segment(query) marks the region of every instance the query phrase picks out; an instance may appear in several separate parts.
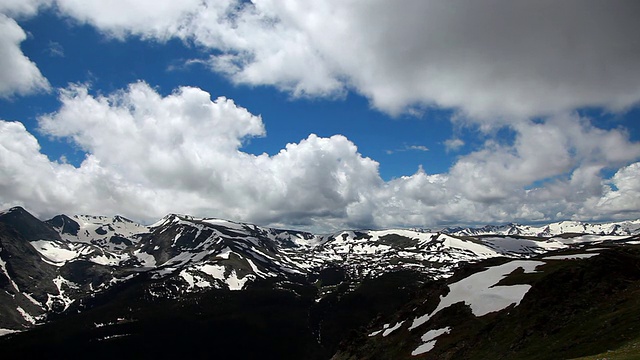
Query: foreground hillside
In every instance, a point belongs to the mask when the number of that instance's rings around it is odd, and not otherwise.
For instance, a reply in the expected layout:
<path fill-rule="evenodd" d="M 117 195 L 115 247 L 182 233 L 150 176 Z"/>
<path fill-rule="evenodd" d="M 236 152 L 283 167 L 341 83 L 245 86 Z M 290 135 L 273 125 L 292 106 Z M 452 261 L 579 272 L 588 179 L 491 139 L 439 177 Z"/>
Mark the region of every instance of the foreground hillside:
<path fill-rule="evenodd" d="M 536 236 L 499 227 L 493 235 L 477 229 L 451 229 L 448 233 L 410 230 L 348 231 L 325 235 L 274 229 L 216 219 L 172 214 L 147 227 L 121 217 L 59 216 L 43 222 L 19 207 L 0 213 L 0 346 L 4 354 L 27 356 L 46 353 L 53 358 L 88 355 L 99 358 L 146 358 L 171 356 L 279 359 L 283 358 L 334 359 L 462 358 L 553 359 L 587 356 L 623 347 L 640 336 L 640 314 L 640 221 L 607 224 L 553 224 L 532 230 Z M 555 233 L 565 227 L 572 232 Z"/>
<path fill-rule="evenodd" d="M 334 359 L 387 359 L 410 358 L 451 359 L 567 359 L 606 352 L 619 348 L 640 337 L 640 247 L 635 245 L 606 247 L 571 255 L 541 257 L 504 268 L 514 261 L 498 265 L 478 264 L 468 267 L 448 281 L 449 285 L 438 293 L 424 298 L 418 297 L 392 316 L 369 328 L 375 330 L 384 328 L 384 324 L 402 324 L 394 331 L 386 333 L 363 332 L 344 342 Z M 493 283 L 495 279 L 483 284 L 491 271 L 502 267 L 506 276 Z M 517 303 L 500 303 L 502 299 L 516 296 L 522 286 L 527 291 Z M 634 358 L 640 357 L 640 349 L 636 349 Z M 480 271 L 469 276 L 470 271 Z"/>

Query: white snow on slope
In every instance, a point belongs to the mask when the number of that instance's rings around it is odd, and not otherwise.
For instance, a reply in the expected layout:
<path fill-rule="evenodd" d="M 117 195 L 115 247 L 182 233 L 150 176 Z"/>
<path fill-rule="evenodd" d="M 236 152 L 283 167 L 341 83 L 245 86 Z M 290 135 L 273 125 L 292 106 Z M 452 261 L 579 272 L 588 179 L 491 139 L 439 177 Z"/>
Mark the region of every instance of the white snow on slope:
<path fill-rule="evenodd" d="M 402 321 L 398 322 L 393 326 L 385 329 L 382 335 L 383 335 L 384 338 L 396 330 L 400 328 L 400 327 L 404 322 L 405 321 Z"/>
<path fill-rule="evenodd" d="M 414 350 L 411 354 L 413 356 L 419 355 L 430 351 L 434 348 L 436 343 L 436 339 L 441 335 L 450 333 L 451 329 L 449 327 L 441 328 L 440 329 L 430 330 L 421 337 L 423 343 Z"/>
<path fill-rule="evenodd" d="M 629 236 L 605 235 L 593 235 L 587 234 L 589 235 L 574 236 L 576 237 L 561 238 L 557 237 L 553 239 L 567 245 L 571 244 L 590 243 L 600 243 L 604 241 L 616 240 L 620 240 L 628 238 Z"/>
<path fill-rule="evenodd" d="M 196 266 L 196 269 L 205 273 L 217 279 L 221 280 L 227 284 L 230 290 L 241 290 L 244 286 L 247 281 L 256 278 L 252 275 L 246 275 L 245 277 L 241 278 L 238 277 L 235 270 L 233 268 L 227 277 L 225 277 L 226 268 L 222 265 L 206 264 L 202 265 Z"/>
<path fill-rule="evenodd" d="M 229 259 L 230 254 L 234 252 L 228 247 L 225 247 L 215 256 L 218 257 L 222 259 Z"/>
<path fill-rule="evenodd" d="M 9 334 L 13 333 L 20 332 L 19 330 L 7 329 L 0 328 L 0 336 L 8 335 Z"/>
<path fill-rule="evenodd" d="M 77 288 L 78 285 L 64 278 L 59 275 L 52 281 L 58 289 L 58 295 L 47 294 L 48 298 L 46 305 L 49 309 L 53 309 L 53 304 L 55 300 L 61 301 L 64 305 L 64 311 L 76 300 L 70 298 L 66 293 L 64 287 L 71 288 Z"/>
<path fill-rule="evenodd" d="M 150 227 L 139 224 L 119 216 L 109 217 L 103 216 L 75 215 L 71 219 L 77 223 L 80 228 L 76 235 L 66 233 L 62 233 L 59 228 L 58 230 L 62 239 L 67 241 L 74 242 L 89 243 L 97 245 L 109 250 L 122 250 L 126 248 L 127 244 L 117 244 L 110 241 L 113 236 L 121 237 L 135 243 L 138 241 L 136 236 L 150 232 Z"/>
<path fill-rule="evenodd" d="M 79 256 L 78 252 L 73 250 L 64 248 L 59 244 L 55 242 L 51 241 L 43 240 L 29 242 L 43 257 L 52 262 L 57 266 L 62 266 L 66 262 L 70 260 L 74 259 Z M 68 244 L 69 248 L 73 248 L 73 244 Z"/>
<path fill-rule="evenodd" d="M 531 286 L 527 285 L 493 286 L 507 275 L 519 268 L 523 268 L 525 273 L 533 272 L 537 266 L 545 264 L 544 262 L 527 260 L 515 260 L 474 274 L 455 283 L 449 285 L 449 292 L 445 297 L 441 297 L 440 301 L 436 309 L 431 313 L 415 318 L 409 330 L 411 330 L 425 323 L 435 314 L 441 310 L 449 306 L 459 302 L 463 302 L 469 306 L 475 316 L 482 316 L 494 311 L 498 311 L 507 307 L 512 304 L 518 304 L 522 299 Z"/>
<path fill-rule="evenodd" d="M 237 230 L 243 232 L 243 233 L 247 231 L 244 224 L 234 222 L 226 220 L 214 218 L 203 218 L 201 219 L 196 219 L 198 220 L 208 224 L 219 226 L 222 226 L 226 228 Z"/>
<path fill-rule="evenodd" d="M 499 253 L 492 249 L 484 245 L 479 244 L 474 242 L 460 239 L 444 234 L 443 234 L 438 237 L 438 241 L 442 241 L 443 245 L 449 248 L 452 248 L 464 250 L 472 252 L 477 255 L 478 259 L 482 259 L 487 258 L 494 257 L 499 255 Z"/>
<path fill-rule="evenodd" d="M 18 306 L 16 310 L 20 313 L 25 320 L 31 324 L 34 325 L 36 324 L 36 319 L 19 306 Z"/>
<path fill-rule="evenodd" d="M 7 272 L 6 262 L 4 261 L 0 258 L 0 269 L 2 272 L 10 282 L 14 288 L 17 292 L 20 292 L 20 290 L 18 287 L 18 286 L 9 275 L 8 270 Z"/>
<path fill-rule="evenodd" d="M 590 258 L 599 255 L 599 253 L 583 253 L 579 254 L 561 255 L 548 256 L 543 258 L 543 260 L 564 260 L 581 259 Z"/>
<path fill-rule="evenodd" d="M 129 254 L 125 253 L 111 252 L 90 244 L 51 241 L 43 240 L 29 242 L 40 254 L 47 263 L 60 267 L 67 262 L 75 260 L 79 258 L 90 261 L 97 264 L 109 266 L 118 266 L 121 262 L 130 259 Z"/>
<path fill-rule="evenodd" d="M 533 226 L 517 224 L 511 224 L 499 226 L 487 226 L 479 228 L 468 228 L 455 231 L 450 234 L 459 235 L 513 235 L 532 236 L 551 237 L 567 233 L 582 234 L 605 235 L 613 235 L 626 236 L 635 235 L 640 233 L 640 219 L 635 220 L 595 224 L 576 221 L 563 221 L 537 226 Z"/>
<path fill-rule="evenodd" d="M 139 249 L 133 252 L 133 256 L 137 258 L 139 260 L 143 267 L 155 267 L 156 265 L 156 261 L 153 255 L 144 252 Z"/>
<path fill-rule="evenodd" d="M 528 254 L 532 252 L 537 253 L 561 249 L 567 247 L 562 243 L 551 239 L 544 241 L 538 241 L 527 239 L 510 237 L 485 237 L 481 238 L 482 243 L 483 243 L 499 252 L 507 254 L 520 253 Z"/>

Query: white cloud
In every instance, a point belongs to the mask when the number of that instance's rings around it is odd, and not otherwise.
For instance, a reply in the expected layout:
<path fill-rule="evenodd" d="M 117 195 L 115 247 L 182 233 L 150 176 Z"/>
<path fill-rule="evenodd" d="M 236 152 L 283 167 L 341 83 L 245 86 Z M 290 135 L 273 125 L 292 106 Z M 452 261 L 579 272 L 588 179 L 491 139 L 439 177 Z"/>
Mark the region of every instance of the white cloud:
<path fill-rule="evenodd" d="M 424 145 L 404 145 L 404 147 L 393 150 L 386 150 L 386 153 L 390 155 L 398 152 L 415 151 L 425 152 L 429 151 L 429 148 Z"/>
<path fill-rule="evenodd" d="M 20 43 L 26 39 L 26 35 L 22 28 L 12 19 L 0 12 L 0 52 L 3 56 L 0 56 L 0 97 L 10 97 L 17 94 L 22 95 L 49 89 L 49 83 L 42 75 L 37 67 L 20 49 Z M 28 11 L 28 9 L 23 10 L 19 11 Z"/>
<path fill-rule="evenodd" d="M 17 204 L 24 204 L 38 212 L 53 212 L 57 206 L 68 207 L 70 199 L 68 192 L 75 185 L 78 178 L 70 166 L 50 162 L 48 158 L 40 152 L 40 148 L 36 138 L 27 132 L 23 124 L 16 122 L 0 121 L 0 162 L 2 166 L 0 170 L 0 194 L 0 204 L 4 207 Z"/>
<path fill-rule="evenodd" d="M 51 57 L 65 57 L 64 50 L 64 49 L 61 44 L 56 42 L 50 41 L 48 46 L 47 51 Z"/>
<path fill-rule="evenodd" d="M 47 7 L 51 5 L 53 0 L 2 0 L 0 3 L 0 13 L 4 14 L 10 17 L 24 17 L 36 15 L 39 10 L 43 8 Z"/>
<path fill-rule="evenodd" d="M 429 148 L 423 145 L 410 145 L 412 146 L 408 146 L 407 149 L 408 150 L 422 151 L 424 152 L 429 151 Z"/>
<path fill-rule="evenodd" d="M 70 139 L 89 154 L 79 168 L 69 171 L 69 165 L 38 163 L 31 167 L 48 175 L 35 177 L 42 180 L 41 186 L 64 187 L 63 194 L 72 194 L 61 202 L 57 211 L 77 212 L 80 208 L 92 213 L 125 213 L 130 216 L 150 221 L 170 211 L 248 220 L 264 223 L 282 223 L 332 227 L 346 219 L 349 206 L 365 200 L 369 191 L 381 183 L 376 162 L 360 156 L 355 145 L 343 136 L 322 138 L 312 135 L 298 143 L 289 144 L 275 156 L 247 154 L 241 151 L 243 139 L 264 135 L 264 125 L 259 117 L 236 105 L 232 100 L 221 98 L 211 101 L 208 94 L 200 89 L 184 87 L 164 98 L 145 83 L 137 83 L 109 96 L 91 96 L 86 87 L 77 85 L 61 91 L 62 106 L 58 112 L 40 118 L 41 131 L 52 136 Z M 14 162 L 15 167 L 33 162 L 30 158 L 36 151 L 37 144 L 30 134 L 24 133 L 35 144 L 30 154 L 12 154 L 23 160 Z M 52 183 L 48 179 L 62 177 L 57 168 L 64 168 L 69 185 Z M 23 176 L 7 178 L 6 183 L 19 189 L 24 185 L 16 180 Z M 10 197 L 16 201 L 32 204 L 27 197 Z M 34 207 L 41 212 L 51 208 L 37 203 Z M 9 190 L 3 194 L 17 193 Z"/>
<path fill-rule="evenodd" d="M 59 10 L 119 38 L 130 34 L 163 40 L 174 37 L 191 40 L 202 46 L 222 52 L 211 59 L 213 68 L 229 75 L 233 81 L 254 85 L 273 85 L 299 96 L 340 96 L 348 89 L 354 89 L 370 98 L 374 106 L 390 113 L 411 112 L 411 107 L 434 106 L 460 109 L 475 118 L 544 116 L 586 106 L 601 106 L 617 111 L 636 105 L 640 99 L 640 71 L 637 65 L 640 60 L 640 46 L 636 40 L 638 4 L 632 1 L 605 3 L 597 1 L 545 1 L 525 2 L 457 1 L 453 4 L 427 1 L 346 1 L 299 2 L 283 0 L 259 0 L 249 3 L 235 0 L 217 1 L 127 1 L 115 3 L 96 0 L 57 0 Z"/>
<path fill-rule="evenodd" d="M 325 138 L 312 135 L 298 143 L 289 144 L 275 155 L 252 155 L 242 151 L 243 140 L 265 134 L 263 120 L 226 98 L 210 99 L 209 94 L 197 88 L 183 87 L 164 97 L 145 83 L 140 82 L 109 95 L 95 96 L 84 86 L 75 85 L 61 91 L 61 109 L 40 119 L 41 131 L 51 136 L 68 139 L 88 153 L 79 168 L 63 163 L 50 161 L 41 153 L 36 139 L 20 123 L 0 122 L 0 185 L 0 205 L 6 207 L 20 203 L 44 217 L 60 213 L 120 214 L 151 222 L 169 212 L 178 212 L 326 231 L 341 228 L 408 226 L 429 226 L 517 221 L 555 220 L 568 218 L 593 219 L 639 216 L 640 189 L 635 182 L 639 173 L 640 144 L 631 142 L 621 129 L 604 130 L 593 127 L 587 119 L 572 115 L 559 116 L 542 122 L 524 122 L 513 125 L 516 136 L 512 145 L 488 141 L 482 149 L 460 157 L 448 173 L 428 174 L 420 168 L 415 174 L 385 182 L 380 178 L 377 162 L 359 154 L 356 145 L 341 135 Z M 603 179 L 601 169 L 621 167 L 611 180 Z"/>
<path fill-rule="evenodd" d="M 112 36 L 123 38 L 130 34 L 140 35 L 146 38 L 156 38 L 165 40 L 179 33 L 185 25 L 197 12 L 207 12 L 206 2 L 199 0 L 167 1 L 144 0 L 109 2 L 98 0 L 55 0 L 58 8 L 63 14 L 70 16 L 81 22 L 88 23 L 107 32 Z"/>
<path fill-rule="evenodd" d="M 18 123 L 0 122 L 1 205 L 22 204 L 47 216 L 59 212 L 120 213 L 147 221 L 174 211 L 242 220 L 325 229 L 345 227 L 402 226 L 538 220 L 620 218 L 640 216 L 640 192 L 636 180 L 640 174 L 640 144 L 631 142 L 623 129 L 603 130 L 570 111 L 585 106 L 621 111 L 636 105 L 640 99 L 640 53 L 636 2 L 563 1 L 512 2 L 466 1 L 444 4 L 421 1 L 346 1 L 301 2 L 281 0 L 213 1 L 128 0 L 116 3 L 94 0 L 18 1 L 0 1 L 0 97 L 48 89 L 48 82 L 18 47 L 27 35 L 11 17 L 33 16 L 40 8 L 55 5 L 60 14 L 91 25 L 120 40 L 132 35 L 159 41 L 177 38 L 192 42 L 212 56 L 208 65 L 237 83 L 275 86 L 296 96 L 342 96 L 351 89 L 368 97 L 374 107 L 392 114 L 414 113 L 431 106 L 456 109 L 455 125 L 478 125 L 487 142 L 474 152 L 461 155 L 446 174 L 428 174 L 422 171 L 384 183 L 375 161 L 361 156 L 353 143 L 341 135 L 323 139 L 314 135 L 287 146 L 274 156 L 249 154 L 241 151 L 244 139 L 265 135 L 263 120 L 225 98 L 212 99 L 201 89 L 184 87 L 164 98 L 145 83 L 132 84 L 126 89 L 107 96 L 93 96 L 85 86 L 76 85 L 62 91 L 60 111 L 40 118 L 42 132 L 69 140 L 89 154 L 80 167 L 50 161 L 41 153 L 36 139 Z M 496 142 L 493 133 L 502 127 L 514 132 L 513 143 Z M 450 152 L 461 148 L 465 143 L 456 137 L 443 143 Z M 603 169 L 619 169 L 611 179 L 603 179 Z M 401 150 L 428 150 L 419 145 Z"/>
<path fill-rule="evenodd" d="M 465 145 L 465 143 L 462 139 L 458 138 L 453 138 L 445 140 L 444 144 L 447 152 L 457 151 Z"/>
<path fill-rule="evenodd" d="M 612 213 L 623 219 L 638 215 L 640 207 L 640 182 L 637 180 L 640 179 L 640 162 L 636 162 L 617 171 L 604 191 L 604 196 L 598 199 L 593 208 L 586 208 L 582 210 L 588 216 L 590 215 L 596 217 Z"/>
<path fill-rule="evenodd" d="M 616 167 L 634 160 L 640 157 L 640 144 L 630 142 L 627 133 L 619 129 L 605 130 L 593 127 L 588 119 L 572 115 L 561 115 L 539 122 L 527 121 L 514 124 L 513 128 L 517 135 L 513 146 L 497 145 L 490 142 L 481 150 L 463 157 L 452 169 L 452 173 L 468 185 L 473 187 L 474 181 L 468 181 L 476 177 L 488 187 L 492 184 L 503 184 L 508 181 L 515 185 L 524 186 L 538 180 L 569 173 L 575 169 L 584 166 L 598 165 L 602 167 Z"/>

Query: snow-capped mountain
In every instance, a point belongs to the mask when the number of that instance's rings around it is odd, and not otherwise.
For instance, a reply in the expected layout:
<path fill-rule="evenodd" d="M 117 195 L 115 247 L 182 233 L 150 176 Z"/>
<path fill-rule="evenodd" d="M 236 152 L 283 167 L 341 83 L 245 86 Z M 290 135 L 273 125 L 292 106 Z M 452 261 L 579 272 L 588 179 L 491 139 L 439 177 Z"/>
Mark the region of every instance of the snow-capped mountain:
<path fill-rule="evenodd" d="M 459 230 L 454 232 L 430 232 L 423 230 L 380 230 L 346 231 L 325 235 L 260 227 L 255 225 L 213 218 L 201 218 L 185 215 L 169 214 L 154 224 L 145 226 L 119 216 L 111 217 L 80 215 L 73 216 L 59 215 L 43 223 L 21 208 L 12 208 L 0 214 L 1 236 L 0 264 L 3 290 L 12 298 L 3 300 L 12 315 L 1 321 L 0 328 L 21 329 L 43 320 L 48 313 L 65 311 L 72 307 L 82 307 L 87 301 L 117 285 L 136 280 L 149 282 L 147 290 L 150 297 L 174 298 L 211 289 L 242 290 L 254 283 L 267 281 L 274 283 L 318 281 L 318 276 L 326 269 L 339 269 L 347 278 L 357 281 L 374 278 L 390 272 L 408 270 L 424 273 L 433 279 L 448 278 L 462 264 L 498 257 L 526 258 L 551 251 L 605 241 L 635 240 L 629 237 L 638 233 L 640 221 L 595 225 L 563 222 L 535 228 L 518 225 Z M 320 292 L 319 296 L 325 296 L 330 287 Z"/>
<path fill-rule="evenodd" d="M 139 224 L 120 216 L 111 217 L 99 216 L 77 215 L 70 217 L 63 215 L 58 215 L 46 222 L 59 232 L 62 239 L 71 242 L 77 242 L 97 245 L 106 250 L 122 250 L 138 242 L 140 234 L 150 233 L 149 227 Z"/>
<path fill-rule="evenodd" d="M 402 229 L 345 231 L 322 235 L 263 227 L 220 219 L 171 214 L 148 226 L 120 217 L 60 215 L 42 222 L 20 207 L 0 212 L 0 335 L 28 329 L 38 343 L 49 330 L 58 332 L 70 326 L 71 349 L 79 338 L 90 331 L 84 345 L 90 348 L 114 339 L 142 351 L 130 356 L 167 355 L 153 347 L 139 347 L 166 338 L 162 323 L 156 323 L 159 312 L 170 311 L 161 317 L 168 323 L 207 313 L 206 332 L 221 337 L 227 336 L 224 330 L 241 319 L 257 334 L 251 340 L 266 339 L 259 345 L 285 357 L 329 359 L 351 330 L 361 327 L 365 337 L 343 353 L 348 354 L 362 346 L 380 346 L 395 338 L 407 357 L 422 356 L 452 337 L 467 337 L 460 319 L 448 320 L 442 318 L 464 303 L 471 311 L 462 317 L 469 321 L 528 302 L 526 295 L 547 284 L 543 281 L 533 287 L 519 281 L 549 277 L 554 284 L 571 282 L 572 274 L 555 279 L 556 265 L 540 273 L 538 267 L 567 259 L 593 259 L 600 270 L 624 264 L 619 277 L 626 279 L 604 295 L 629 285 L 636 275 L 635 258 L 623 254 L 640 243 L 639 220 L 598 225 L 563 222 L 534 227 L 521 225 L 489 226 L 478 229 L 450 229 L 439 231 Z M 282 330 L 281 319 L 289 321 L 286 337 L 295 336 L 300 346 L 288 352 L 272 344 L 276 332 L 260 332 L 266 322 Z M 191 349 L 200 323 L 197 317 L 188 325 L 196 328 L 182 339 Z M 77 322 L 56 324 L 67 314 L 88 314 Z M 622 259 L 599 260 L 613 248 L 621 248 Z M 233 336 L 223 340 L 241 346 Z M 16 354 L 29 350 L 18 346 Z M 388 319 L 379 321 L 381 311 Z M 129 332 L 137 329 L 137 339 Z M 608 289 L 609 283 L 596 289 Z"/>
<path fill-rule="evenodd" d="M 601 235 L 630 236 L 640 234 L 640 219 L 636 220 L 595 224 L 576 221 L 563 221 L 537 226 L 533 226 L 517 224 L 510 224 L 498 226 L 492 225 L 476 228 L 447 228 L 442 231 L 452 235 L 465 236 L 500 235 L 512 235 L 542 237 L 552 237 L 564 234 L 580 234 Z"/>

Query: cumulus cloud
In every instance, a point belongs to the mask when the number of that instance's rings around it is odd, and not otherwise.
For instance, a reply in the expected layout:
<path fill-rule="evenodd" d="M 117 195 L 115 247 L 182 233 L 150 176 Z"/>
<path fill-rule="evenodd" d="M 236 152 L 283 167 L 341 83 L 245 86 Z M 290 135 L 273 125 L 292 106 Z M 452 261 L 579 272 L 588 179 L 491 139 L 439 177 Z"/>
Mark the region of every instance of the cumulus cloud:
<path fill-rule="evenodd" d="M 199 88 L 183 87 L 164 97 L 143 81 L 108 95 L 93 95 L 85 85 L 74 85 L 60 92 L 61 108 L 56 112 L 39 118 L 40 131 L 54 138 L 66 139 L 86 152 L 87 156 L 79 167 L 49 160 L 40 150 L 37 140 L 19 123 L 0 121 L 1 206 L 21 204 L 47 217 L 59 212 L 78 213 L 121 214 L 146 221 L 153 221 L 169 212 L 180 212 L 203 216 L 215 216 L 281 226 L 295 226 L 320 231 L 344 228 L 444 225 L 454 222 L 473 224 L 488 222 L 551 220 L 578 217 L 583 219 L 610 218 L 638 215 L 639 190 L 635 180 L 639 172 L 640 144 L 632 142 L 622 129 L 603 130 L 592 126 L 588 119 L 573 115 L 560 116 L 543 122 L 518 123 L 513 144 L 500 144 L 488 141 L 484 148 L 460 157 L 448 173 L 428 175 L 422 168 L 412 175 L 385 182 L 380 178 L 377 161 L 361 156 L 355 144 L 339 134 L 325 139 L 312 134 L 299 142 L 287 144 L 277 155 L 254 155 L 242 151 L 244 140 L 266 135 L 262 119 L 224 97 L 211 100 L 209 94 Z M 601 170 L 623 166 L 611 179 L 604 179 Z"/>
<path fill-rule="evenodd" d="M 573 114 L 553 117 L 541 122 L 528 121 L 515 123 L 512 128 L 517 132 L 513 145 L 502 145 L 489 140 L 481 150 L 462 156 L 450 171 L 452 180 L 466 197 L 476 201 L 489 202 L 504 200 L 518 196 L 514 192 L 541 180 L 561 176 L 579 175 L 586 167 L 599 170 L 592 176 L 598 176 L 600 170 L 606 167 L 615 168 L 640 158 L 640 144 L 631 142 L 627 133 L 619 129 L 605 130 L 592 126 L 589 120 Z"/>
<path fill-rule="evenodd" d="M 6 55 L 0 62 L 0 97 L 48 89 L 48 83 L 19 47 L 26 35 L 12 18 L 34 15 L 40 8 L 51 6 L 61 15 L 92 26 L 121 41 L 132 35 L 157 42 L 177 38 L 196 45 L 204 54 L 200 60 L 238 84 L 274 86 L 295 96 L 343 97 L 350 90 L 368 97 L 373 107 L 390 114 L 417 113 L 429 107 L 454 109 L 454 126 L 477 126 L 485 143 L 469 153 L 461 154 L 446 174 L 428 174 L 424 170 L 386 182 L 379 177 L 377 161 L 362 156 L 353 142 L 341 135 L 325 138 L 312 135 L 286 146 L 275 156 L 244 153 L 243 142 L 252 137 L 266 136 L 262 119 L 224 97 L 213 100 L 202 89 L 183 87 L 164 97 L 143 81 L 109 95 L 94 96 L 85 85 L 73 85 L 61 91 L 59 111 L 39 118 L 41 133 L 70 142 L 88 154 L 80 167 L 50 161 L 41 153 L 36 139 L 18 123 L 0 122 L 1 186 L 0 205 L 21 204 L 48 216 L 58 212 L 117 213 L 148 221 L 172 211 L 318 229 L 428 225 L 515 221 L 624 218 L 640 216 L 639 170 L 640 144 L 630 140 L 624 129 L 602 129 L 572 111 L 583 106 L 623 112 L 640 101 L 640 51 L 637 2 L 538 1 L 534 2 L 452 1 L 445 4 L 427 1 L 346 1 L 301 2 L 281 0 L 221 1 L 124 0 L 117 3 L 96 0 L 8 1 L 0 5 L 0 50 Z M 456 137 L 443 142 L 448 151 L 460 150 L 465 141 Z M 499 129 L 511 131 L 512 142 L 495 137 Z M 428 150 L 418 145 L 391 151 Z M 602 174 L 613 171 L 616 175 L 608 179 Z"/>
<path fill-rule="evenodd" d="M 10 17 L 23 17 L 32 16 L 36 14 L 42 8 L 50 6 L 53 2 L 53 0 L 3 0 L 0 4 L 0 13 L 5 14 Z"/>
<path fill-rule="evenodd" d="M 85 86 L 75 85 L 62 91 L 60 97 L 62 105 L 59 111 L 40 118 L 40 131 L 52 137 L 68 139 L 89 154 L 78 168 L 48 160 L 40 151 L 36 140 L 21 124 L 4 122 L 7 131 L 2 134 L 2 145 L 6 142 L 1 183 L 6 187 L 0 202 L 5 206 L 19 202 L 43 214 L 52 215 L 51 209 L 56 208 L 55 212 L 123 213 L 129 216 L 150 221 L 169 212 L 182 212 L 200 215 L 215 215 L 235 219 L 242 219 L 265 223 L 279 223 L 333 227 L 347 218 L 348 207 L 367 199 L 369 191 L 381 184 L 376 161 L 360 156 L 355 145 L 343 136 L 322 138 L 312 135 L 298 143 L 289 144 L 276 155 L 252 155 L 241 151 L 243 141 L 249 137 L 264 136 L 264 126 L 260 118 L 226 98 L 210 99 L 209 94 L 199 89 L 184 87 L 163 98 L 146 83 L 139 82 L 108 96 L 92 96 Z M 30 189 L 41 189 L 35 201 Z"/>
<path fill-rule="evenodd" d="M 406 112 L 416 107 L 433 106 L 459 109 L 475 118 L 543 116 L 586 106 L 599 106 L 618 111 L 637 104 L 640 99 L 640 71 L 637 65 L 640 59 L 640 46 L 635 37 L 640 30 L 636 20 L 640 5 L 633 1 L 602 2 L 596 1 L 538 1 L 532 2 L 458 1 L 443 3 L 427 1 L 349 1 L 297 2 L 281 0 L 238 1 L 127 1 L 116 4 L 95 0 L 58 0 L 57 5 L 64 14 L 93 25 L 107 33 L 121 38 L 129 34 L 162 40 L 173 37 L 191 41 L 214 52 L 211 62 L 213 69 L 227 74 L 233 81 L 254 85 L 273 85 L 299 96 L 341 96 L 349 88 L 369 97 L 375 107 L 390 113 Z"/>
<path fill-rule="evenodd" d="M 17 94 L 22 95 L 49 89 L 49 84 L 37 67 L 20 49 L 20 43 L 26 39 L 26 35 L 23 29 L 12 19 L 0 12 L 0 52 L 2 55 L 0 58 L 0 97 L 6 98 Z M 29 11 L 29 9 L 20 9 L 20 11 Z"/>
<path fill-rule="evenodd" d="M 603 216 L 600 214 L 606 214 L 614 211 L 619 217 L 623 218 L 637 214 L 640 207 L 640 185 L 638 181 L 640 177 L 640 163 L 636 162 L 617 171 L 611 180 L 609 186 L 604 187 L 604 194 L 601 198 L 596 198 L 597 202 L 593 208 L 583 209 L 588 214 L 594 216 Z"/>
<path fill-rule="evenodd" d="M 169 1 L 140 0 L 132 1 L 120 1 L 116 3 L 97 0 L 54 0 L 61 13 L 84 23 L 88 23 L 106 32 L 110 35 L 121 39 L 131 34 L 140 35 L 146 38 L 154 38 L 165 40 L 179 33 L 193 15 L 201 11 L 206 11 L 208 7 L 208 2 L 199 0 Z"/>

